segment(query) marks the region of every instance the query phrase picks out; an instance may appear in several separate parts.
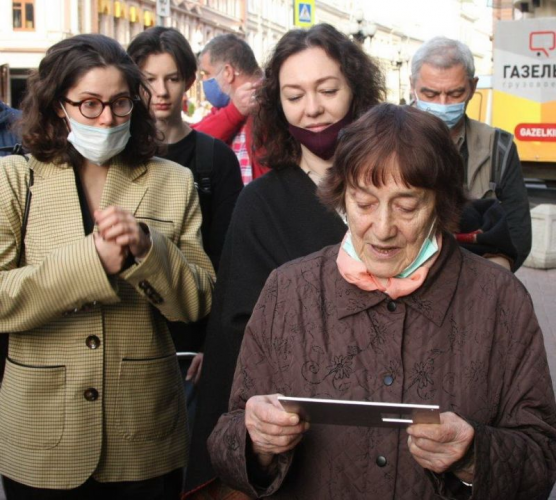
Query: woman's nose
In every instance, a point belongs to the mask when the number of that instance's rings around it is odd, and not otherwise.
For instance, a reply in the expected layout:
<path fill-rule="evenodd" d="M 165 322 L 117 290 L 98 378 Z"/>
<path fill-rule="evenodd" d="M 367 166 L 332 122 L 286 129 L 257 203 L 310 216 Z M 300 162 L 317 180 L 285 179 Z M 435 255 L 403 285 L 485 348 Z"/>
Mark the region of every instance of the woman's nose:
<path fill-rule="evenodd" d="M 157 81 L 153 82 L 152 86 L 154 91 L 157 96 L 166 96 L 167 94 L 167 88 L 164 81 L 160 80 L 161 81 Z"/>
<path fill-rule="evenodd" d="M 305 111 L 306 114 L 313 117 L 322 114 L 323 110 L 322 106 L 319 99 L 316 95 L 308 94 L 307 97 Z"/>
<path fill-rule="evenodd" d="M 383 210 L 377 213 L 375 219 L 373 223 L 373 231 L 375 236 L 381 241 L 385 241 L 395 236 L 396 232 L 396 227 L 393 219 L 389 211 Z"/>
<path fill-rule="evenodd" d="M 115 118 L 111 108 L 109 105 L 106 105 L 103 110 L 101 114 L 98 118 L 99 122 L 98 120 L 99 125 L 103 125 L 112 126 Z"/>

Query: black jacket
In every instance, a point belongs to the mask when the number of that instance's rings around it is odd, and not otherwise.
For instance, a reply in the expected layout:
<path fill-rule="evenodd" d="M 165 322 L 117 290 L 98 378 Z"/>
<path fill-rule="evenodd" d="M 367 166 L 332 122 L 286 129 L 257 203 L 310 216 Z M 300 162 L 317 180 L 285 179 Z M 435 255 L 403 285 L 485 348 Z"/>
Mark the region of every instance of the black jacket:
<path fill-rule="evenodd" d="M 261 291 L 272 270 L 287 262 L 341 241 L 347 230 L 340 216 L 324 207 L 316 196 L 316 185 L 299 167 L 292 165 L 279 170 L 273 170 L 245 187 L 238 200 L 232 219 L 223 251 L 205 345 L 205 355 L 199 391 L 199 403 L 192 435 L 191 456 L 187 471 L 186 489 L 192 489 L 214 477 L 206 446 L 206 442 L 219 417 L 228 410 L 228 404 L 235 367 L 245 328 Z"/>

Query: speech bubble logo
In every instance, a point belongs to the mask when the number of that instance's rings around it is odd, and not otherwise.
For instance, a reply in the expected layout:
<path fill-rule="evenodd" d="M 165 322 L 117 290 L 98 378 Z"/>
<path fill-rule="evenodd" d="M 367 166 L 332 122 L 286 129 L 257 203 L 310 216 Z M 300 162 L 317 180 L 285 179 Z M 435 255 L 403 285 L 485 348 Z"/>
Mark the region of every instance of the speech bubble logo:
<path fill-rule="evenodd" d="M 529 48 L 533 51 L 543 52 L 548 58 L 549 56 L 548 51 L 553 51 L 556 47 L 556 32 L 548 31 L 537 31 L 535 32 L 531 32 L 530 35 Z"/>

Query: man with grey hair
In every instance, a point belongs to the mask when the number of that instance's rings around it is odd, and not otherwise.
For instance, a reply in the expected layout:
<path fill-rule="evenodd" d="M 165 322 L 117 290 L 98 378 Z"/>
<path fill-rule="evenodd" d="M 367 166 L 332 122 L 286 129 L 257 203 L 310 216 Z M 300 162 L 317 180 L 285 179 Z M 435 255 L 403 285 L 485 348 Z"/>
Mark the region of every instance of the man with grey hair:
<path fill-rule="evenodd" d="M 199 63 L 205 97 L 213 106 L 211 114 L 193 127 L 227 142 L 237 155 L 241 169 L 244 185 L 269 170 L 259 164 L 252 153 L 251 144 L 252 132 L 251 128 L 252 120 L 250 116 L 256 103 L 254 93 L 259 84 L 262 74 L 251 48 L 244 40 L 233 34 L 223 34 L 212 39 L 201 52 Z"/>
<path fill-rule="evenodd" d="M 465 182 L 472 199 L 497 197 L 506 213 L 509 232 L 518 257 L 512 262 L 503 254 L 487 256 L 492 260 L 514 271 L 519 268 L 531 250 L 531 220 L 528 200 L 519 158 L 512 135 L 467 117 L 465 111 L 476 90 L 478 79 L 475 75 L 474 59 L 470 49 L 463 43 L 443 37 L 435 37 L 421 46 L 413 56 L 411 68 L 411 90 L 418 108 L 431 113 L 443 120 L 450 129 L 451 135 L 461 154 L 465 167 Z"/>

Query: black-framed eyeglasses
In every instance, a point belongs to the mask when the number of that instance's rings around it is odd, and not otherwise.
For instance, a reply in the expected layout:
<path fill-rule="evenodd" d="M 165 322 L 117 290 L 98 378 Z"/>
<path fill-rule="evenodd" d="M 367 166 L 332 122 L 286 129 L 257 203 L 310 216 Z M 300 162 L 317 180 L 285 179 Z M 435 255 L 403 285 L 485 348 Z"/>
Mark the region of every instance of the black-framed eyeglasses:
<path fill-rule="evenodd" d="M 97 118 L 102 114 L 106 106 L 109 106 L 113 114 L 118 117 L 126 117 L 131 113 L 134 107 L 134 99 L 127 96 L 119 96 L 107 102 L 104 102 L 96 98 L 90 98 L 79 101 L 73 101 L 65 97 L 62 98 L 63 101 L 73 106 L 78 107 L 82 115 L 86 118 L 92 119 Z"/>

